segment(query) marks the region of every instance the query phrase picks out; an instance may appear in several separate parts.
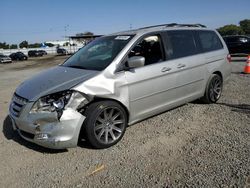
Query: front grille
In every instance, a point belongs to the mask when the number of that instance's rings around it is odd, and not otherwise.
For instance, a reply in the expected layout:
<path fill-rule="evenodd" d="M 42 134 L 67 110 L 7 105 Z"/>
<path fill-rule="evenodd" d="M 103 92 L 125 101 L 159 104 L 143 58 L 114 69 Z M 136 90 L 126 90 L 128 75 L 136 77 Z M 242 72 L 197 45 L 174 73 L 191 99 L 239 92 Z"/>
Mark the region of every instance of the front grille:
<path fill-rule="evenodd" d="M 10 107 L 10 110 L 11 114 L 15 116 L 15 117 L 19 117 L 20 114 L 22 109 L 28 102 L 28 100 L 20 96 L 15 93 L 13 96 Z"/>

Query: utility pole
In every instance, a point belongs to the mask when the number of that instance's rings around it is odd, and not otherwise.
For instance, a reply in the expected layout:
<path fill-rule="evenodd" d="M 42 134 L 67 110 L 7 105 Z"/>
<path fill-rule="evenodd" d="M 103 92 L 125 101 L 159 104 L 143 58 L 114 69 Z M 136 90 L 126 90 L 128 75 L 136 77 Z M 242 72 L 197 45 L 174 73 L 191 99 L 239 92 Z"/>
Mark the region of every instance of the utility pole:
<path fill-rule="evenodd" d="M 67 41 L 67 36 L 66 36 L 68 28 L 69 28 L 69 27 L 68 23 L 65 27 L 64 25 L 65 37 L 65 41 Z"/>
<path fill-rule="evenodd" d="M 65 27 L 64 25 L 65 37 L 65 43 L 68 44 L 69 42 L 67 40 L 67 30 L 69 27 L 68 23 Z M 66 45 L 67 47 L 69 46 L 67 45 Z M 69 43 L 69 45 L 70 45 L 70 44 Z M 71 49 L 70 48 L 70 50 L 71 50 Z"/>

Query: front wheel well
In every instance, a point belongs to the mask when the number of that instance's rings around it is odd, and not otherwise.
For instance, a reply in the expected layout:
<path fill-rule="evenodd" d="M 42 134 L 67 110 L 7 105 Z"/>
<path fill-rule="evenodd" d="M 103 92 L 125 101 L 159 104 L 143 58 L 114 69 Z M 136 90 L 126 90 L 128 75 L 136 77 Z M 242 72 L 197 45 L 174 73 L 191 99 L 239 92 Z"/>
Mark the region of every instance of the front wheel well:
<path fill-rule="evenodd" d="M 106 146 L 100 144 L 104 144 L 98 142 L 98 138 L 97 140 L 93 138 L 93 132 L 94 128 L 92 128 L 93 123 L 93 119 L 95 119 L 95 116 L 98 115 L 98 111 L 102 110 L 104 104 L 104 107 L 108 107 L 120 109 L 120 112 L 122 112 L 125 121 L 124 121 L 123 125 L 125 125 L 124 132 L 123 132 L 121 137 L 122 137 L 125 131 L 128 121 L 129 114 L 127 108 L 122 103 L 118 101 L 113 99 L 101 98 L 94 97 L 84 108 L 82 108 L 80 113 L 85 116 L 85 120 L 84 120 L 82 125 L 81 126 L 78 137 L 78 145 L 79 145 L 83 144 L 82 140 L 84 140 L 91 144 L 93 146 L 97 148 L 106 148 Z M 112 144 L 107 146 L 108 147 L 112 145 Z M 113 135 L 115 134 L 112 131 Z M 110 116 L 107 117 L 110 118 Z M 119 113 L 118 114 L 120 117 Z M 110 121 L 112 120 L 107 120 Z M 124 129 L 119 129 L 122 130 Z"/>
<path fill-rule="evenodd" d="M 84 113 L 91 104 L 102 101 L 113 101 L 117 103 L 122 106 L 125 111 L 127 116 L 127 120 L 129 121 L 129 112 L 126 106 L 119 101 L 114 99 L 104 98 L 98 97 L 94 97 L 87 105 L 80 109 L 79 108 L 79 112 L 83 115 L 84 115 Z M 84 123 L 83 121 L 83 125 L 81 127 L 79 134 L 78 143 L 79 141 L 79 139 L 84 138 L 85 138 L 85 134 L 84 125 L 83 127 Z"/>
<path fill-rule="evenodd" d="M 128 120 L 129 118 L 129 112 L 127 108 L 124 104 L 119 101 L 114 99 L 104 98 L 98 97 L 94 97 L 94 98 L 89 104 L 88 103 L 86 107 L 93 103 L 101 101 L 113 101 L 117 103 L 122 106 L 126 113 L 127 117 Z"/>

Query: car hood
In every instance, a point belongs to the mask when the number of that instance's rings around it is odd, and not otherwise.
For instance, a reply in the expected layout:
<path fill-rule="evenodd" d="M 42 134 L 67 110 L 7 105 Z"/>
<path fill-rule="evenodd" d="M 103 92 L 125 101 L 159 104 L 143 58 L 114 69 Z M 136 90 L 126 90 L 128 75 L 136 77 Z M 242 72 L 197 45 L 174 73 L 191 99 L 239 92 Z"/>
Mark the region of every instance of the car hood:
<path fill-rule="evenodd" d="M 53 93 L 69 89 L 78 84 L 93 77 L 99 73 L 99 71 L 88 70 L 72 68 L 68 67 L 61 66 L 57 66 L 49 69 L 40 73 L 29 79 L 20 84 L 16 90 L 16 94 L 31 101 L 35 101 L 39 99 L 40 97 Z"/>

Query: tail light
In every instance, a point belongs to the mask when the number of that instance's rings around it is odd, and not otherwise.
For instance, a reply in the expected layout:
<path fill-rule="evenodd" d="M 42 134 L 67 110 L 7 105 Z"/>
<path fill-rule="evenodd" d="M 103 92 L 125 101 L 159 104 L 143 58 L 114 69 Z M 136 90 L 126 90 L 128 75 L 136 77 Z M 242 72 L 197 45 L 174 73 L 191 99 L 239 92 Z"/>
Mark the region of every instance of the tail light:
<path fill-rule="evenodd" d="M 229 53 L 227 56 L 228 63 L 231 63 L 231 55 Z"/>

